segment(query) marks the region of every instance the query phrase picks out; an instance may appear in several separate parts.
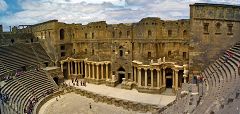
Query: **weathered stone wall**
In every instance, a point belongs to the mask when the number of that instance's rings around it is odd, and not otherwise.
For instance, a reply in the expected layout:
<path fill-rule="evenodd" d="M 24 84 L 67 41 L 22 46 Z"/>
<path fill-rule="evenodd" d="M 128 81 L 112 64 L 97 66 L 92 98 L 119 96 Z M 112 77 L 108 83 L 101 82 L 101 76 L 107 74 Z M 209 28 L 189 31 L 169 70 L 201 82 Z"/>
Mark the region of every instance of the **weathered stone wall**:
<path fill-rule="evenodd" d="M 223 52 L 234 44 L 238 41 L 239 41 L 240 32 L 240 6 L 223 5 L 207 4 L 192 4 L 194 5 L 190 5 L 190 11 L 191 33 L 192 37 L 190 45 L 190 67 L 191 71 L 200 71 L 213 61 L 215 61 Z"/>
<path fill-rule="evenodd" d="M 188 42 L 190 30 L 190 24 L 188 20 L 165 21 L 158 18 L 150 17 L 148 18 L 144 18 L 137 23 L 117 24 L 108 24 L 104 21 L 94 22 L 88 23 L 87 25 L 77 24 L 68 24 L 60 22 L 53 20 L 41 23 L 31 26 L 31 30 L 34 34 L 42 43 L 53 60 L 56 61 L 63 59 L 70 56 L 83 59 L 88 58 L 88 60 L 97 61 L 112 61 L 111 68 L 113 74 L 117 74 L 118 70 L 122 67 L 125 71 L 125 78 L 128 79 L 132 77 L 132 61 L 135 60 L 142 61 L 145 63 L 149 63 L 152 58 L 155 62 L 159 58 L 166 57 L 167 60 L 172 61 L 181 62 L 181 63 L 185 62 L 186 63 L 188 59 Z M 27 27 L 25 32 L 29 32 L 29 28 Z M 185 53 L 186 57 L 183 57 L 183 53 Z M 24 31 L 25 29 L 21 29 L 20 31 Z"/>

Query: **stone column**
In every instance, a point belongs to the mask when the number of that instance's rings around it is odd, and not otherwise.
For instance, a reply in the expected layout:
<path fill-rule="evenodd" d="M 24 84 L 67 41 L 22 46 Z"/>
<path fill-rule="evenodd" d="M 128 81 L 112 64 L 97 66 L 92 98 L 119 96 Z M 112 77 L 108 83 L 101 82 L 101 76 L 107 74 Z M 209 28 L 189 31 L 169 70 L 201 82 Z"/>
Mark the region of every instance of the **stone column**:
<path fill-rule="evenodd" d="M 71 74 L 70 71 L 71 73 L 70 66 L 70 62 L 68 60 L 68 76 L 69 78 Z"/>
<path fill-rule="evenodd" d="M 185 65 L 187 64 L 183 65 L 184 69 L 184 74 L 183 75 L 184 79 L 184 83 L 187 83 L 187 80 L 186 79 L 188 75 L 187 65 Z"/>
<path fill-rule="evenodd" d="M 138 83 L 137 82 L 136 78 L 137 74 L 137 67 L 134 67 L 134 82 Z"/>
<path fill-rule="evenodd" d="M 92 79 L 95 79 L 95 65 L 96 64 L 92 63 L 92 70 L 93 68 L 92 72 L 93 76 L 92 74 Z"/>
<path fill-rule="evenodd" d="M 75 75 L 77 75 L 77 61 L 74 61 L 75 67 Z"/>
<path fill-rule="evenodd" d="M 180 70 L 175 70 L 175 90 L 178 90 L 178 71 Z"/>
<path fill-rule="evenodd" d="M 96 67 L 96 75 L 98 81 L 99 79 L 99 64 L 97 62 Z"/>
<path fill-rule="evenodd" d="M 80 71 L 83 76 L 83 61 L 81 61 L 80 64 Z"/>
<path fill-rule="evenodd" d="M 166 79 L 165 72 L 165 68 L 163 68 L 163 74 L 162 72 L 163 76 L 163 86 L 166 87 Z"/>
<path fill-rule="evenodd" d="M 139 71 L 138 76 L 138 87 L 142 86 L 141 85 L 141 68 L 138 68 L 138 73 Z"/>
<path fill-rule="evenodd" d="M 71 60 L 71 76 L 73 73 L 73 62 Z"/>
<path fill-rule="evenodd" d="M 83 73 L 79 71 L 81 70 L 79 69 L 83 68 L 80 66 L 80 60 L 78 63 L 78 75 L 81 75 Z"/>
<path fill-rule="evenodd" d="M 147 68 L 144 68 L 145 72 L 145 87 L 147 87 Z"/>
<path fill-rule="evenodd" d="M 88 77 L 87 72 L 87 65 L 85 61 L 85 78 L 87 78 Z"/>
<path fill-rule="evenodd" d="M 61 72 L 63 72 L 63 62 L 59 63 L 61 64 Z"/>
<path fill-rule="evenodd" d="M 103 79 L 103 74 L 104 76 L 103 71 L 104 64 L 101 64 L 101 79 Z"/>
<path fill-rule="evenodd" d="M 108 80 L 108 63 L 106 63 L 106 80 Z"/>
<path fill-rule="evenodd" d="M 160 88 L 161 83 L 160 85 L 161 80 L 160 82 L 160 77 L 159 73 L 160 69 L 156 69 L 157 73 L 157 88 Z"/>
<path fill-rule="evenodd" d="M 153 88 L 153 69 L 150 69 L 151 73 L 151 88 Z"/>
<path fill-rule="evenodd" d="M 172 78 L 172 88 L 175 88 L 175 71 L 176 70 L 172 69 L 172 75 L 173 73 Z"/>
<path fill-rule="evenodd" d="M 91 78 L 91 65 L 92 64 L 88 63 L 88 78 Z"/>

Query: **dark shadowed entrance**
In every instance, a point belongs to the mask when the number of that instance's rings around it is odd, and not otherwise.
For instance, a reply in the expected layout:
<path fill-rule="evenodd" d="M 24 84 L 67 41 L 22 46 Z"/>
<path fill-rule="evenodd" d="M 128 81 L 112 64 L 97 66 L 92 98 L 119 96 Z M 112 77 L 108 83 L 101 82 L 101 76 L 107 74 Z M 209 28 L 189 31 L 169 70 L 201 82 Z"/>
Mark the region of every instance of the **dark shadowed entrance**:
<path fill-rule="evenodd" d="M 172 88 L 172 84 L 173 84 L 172 80 L 173 74 L 173 70 L 171 68 L 167 68 L 165 69 L 166 83 L 166 88 Z"/>
<path fill-rule="evenodd" d="M 121 67 L 118 69 L 118 82 L 121 83 L 122 83 L 123 79 L 122 81 L 122 78 L 125 78 L 125 69 Z"/>
<path fill-rule="evenodd" d="M 54 80 L 57 85 L 58 83 L 58 77 L 54 77 L 53 80 Z"/>

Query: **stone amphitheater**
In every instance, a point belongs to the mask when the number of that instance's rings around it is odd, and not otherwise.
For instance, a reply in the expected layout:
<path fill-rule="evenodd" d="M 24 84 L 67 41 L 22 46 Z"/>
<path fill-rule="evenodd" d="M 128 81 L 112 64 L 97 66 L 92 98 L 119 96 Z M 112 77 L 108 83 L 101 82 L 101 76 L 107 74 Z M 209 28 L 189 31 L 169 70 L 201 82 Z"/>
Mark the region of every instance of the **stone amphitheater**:
<path fill-rule="evenodd" d="M 163 20 L 158 17 L 147 17 L 142 19 L 138 22 L 131 23 L 107 24 L 105 21 L 93 22 L 84 25 L 80 23 L 67 24 L 56 20 L 52 20 L 32 25 L 23 25 L 15 26 L 8 32 L 3 32 L 3 25 L 0 26 L 0 114 L 51 114 L 55 113 L 62 114 L 68 113 L 79 114 L 139 114 L 143 113 L 152 114 L 227 114 L 225 113 L 235 114 L 240 113 L 239 109 L 240 103 L 240 38 L 240 6 L 233 5 L 219 4 L 196 3 L 190 5 L 190 19 L 170 20 Z"/>

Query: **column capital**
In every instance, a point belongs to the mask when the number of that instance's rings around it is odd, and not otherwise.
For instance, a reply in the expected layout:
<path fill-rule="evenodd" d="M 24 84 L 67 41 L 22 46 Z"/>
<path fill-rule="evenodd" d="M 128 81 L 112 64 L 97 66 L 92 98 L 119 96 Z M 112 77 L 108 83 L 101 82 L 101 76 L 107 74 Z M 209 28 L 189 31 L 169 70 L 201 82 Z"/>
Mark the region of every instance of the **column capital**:
<path fill-rule="evenodd" d="M 144 68 L 145 71 L 149 69 L 148 68 Z"/>
<path fill-rule="evenodd" d="M 155 68 L 150 68 L 151 71 L 155 70 L 153 69 Z"/>
<path fill-rule="evenodd" d="M 167 67 L 162 67 L 163 70 L 167 69 L 165 68 Z"/>
<path fill-rule="evenodd" d="M 160 71 L 160 69 L 158 68 L 155 70 Z"/>
<path fill-rule="evenodd" d="M 138 71 L 139 70 L 143 69 L 141 67 L 137 67 Z"/>

